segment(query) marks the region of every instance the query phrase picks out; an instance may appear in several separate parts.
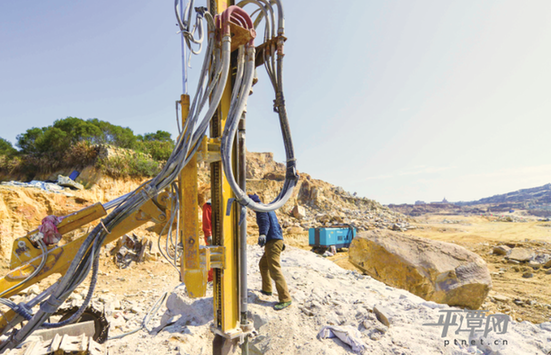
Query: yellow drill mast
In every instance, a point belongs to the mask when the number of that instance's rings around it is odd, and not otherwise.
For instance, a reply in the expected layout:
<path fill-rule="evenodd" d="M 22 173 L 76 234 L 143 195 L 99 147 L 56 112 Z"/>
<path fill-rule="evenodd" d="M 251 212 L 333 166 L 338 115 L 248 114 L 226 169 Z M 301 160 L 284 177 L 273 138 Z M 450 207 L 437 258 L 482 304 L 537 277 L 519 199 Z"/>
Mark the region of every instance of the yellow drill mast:
<path fill-rule="evenodd" d="M 230 203 L 236 198 L 223 171 L 220 150 L 220 139 L 226 123 L 231 100 L 232 82 L 230 77 L 225 88 L 218 108 L 210 122 L 210 138 L 205 137 L 201 147 L 193 158 L 183 169 L 180 178 L 182 197 L 181 211 L 185 211 L 181 216 L 181 229 L 180 236 L 183 247 L 181 279 L 186 285 L 190 297 L 205 297 L 207 285 L 207 273 L 210 268 L 214 268 L 213 297 L 214 321 L 212 327 L 215 337 L 213 348 L 214 354 L 227 354 L 234 353 L 239 343 L 244 343 L 244 353 L 246 353 L 248 331 L 252 330 L 246 322 L 240 325 L 240 277 L 247 272 L 240 267 L 239 258 L 239 249 L 247 247 L 239 243 L 238 204 Z M 197 169 L 200 162 L 210 163 L 213 246 L 199 246 L 199 237 Z M 209 2 L 209 13 L 220 14 L 234 3 L 224 0 L 214 0 Z M 245 166 L 244 154 L 239 155 L 243 158 L 238 162 L 238 150 L 233 148 L 232 163 L 232 171 L 238 171 L 238 165 Z M 189 96 L 182 95 L 181 103 L 183 120 L 187 115 L 189 104 Z M 247 41 L 251 38 L 245 34 L 243 38 Z M 241 228 L 247 228 L 245 222 Z"/>
<path fill-rule="evenodd" d="M 286 115 L 281 78 L 284 36 L 284 18 L 280 0 L 261 2 L 244 0 L 239 5 L 255 4 L 261 7 L 254 22 L 241 7 L 235 6 L 233 0 L 209 0 L 207 13 L 202 7 L 197 9 L 198 17 L 205 16 L 209 26 L 209 48 L 200 80 L 208 80 L 210 89 L 200 100 L 196 97 L 190 106 L 190 96 L 182 95 L 179 101 L 182 113 L 183 129 L 172 154 L 160 173 L 135 191 L 103 205 L 97 204 L 65 217 L 57 226 L 60 236 L 102 217 L 90 233 L 66 245 L 45 244 L 46 238 L 38 228 L 14 242 L 9 274 L 0 279 L 0 298 L 8 297 L 54 273 L 63 274 L 58 282 L 27 303 L 18 305 L 6 299 L 0 301 L 12 309 L 0 316 L 0 333 L 11 332 L 10 338 L 0 344 L 0 352 L 17 346 L 35 330 L 43 325 L 91 271 L 92 276 L 87 297 L 77 313 L 67 320 L 46 326 L 54 328 L 76 321 L 89 302 L 94 291 L 101 247 L 148 221 L 152 221 L 172 232 L 172 226 L 179 224 L 178 233 L 182 248 L 181 263 L 181 281 L 185 283 L 188 295 L 194 298 L 206 296 L 208 270 L 214 269 L 213 292 L 213 354 L 218 355 L 234 354 L 241 344 L 243 354 L 248 354 L 248 339 L 253 330 L 247 317 L 246 222 L 244 205 L 258 212 L 272 211 L 282 206 L 290 196 L 298 178 L 288 122 Z M 257 204 L 247 196 L 245 182 L 245 107 L 254 79 L 255 65 L 266 65 L 275 92 L 274 111 L 278 113 L 285 147 L 287 162 L 286 178 L 281 194 L 269 204 Z M 200 246 L 199 231 L 198 180 L 198 164 L 204 162 L 210 164 L 213 245 Z M 256 48 L 253 44 L 256 27 L 263 17 L 267 23 L 264 43 Z M 187 41 L 194 36 L 183 16 L 177 19 Z M 197 120 L 208 98 L 211 102 L 201 122 Z M 170 194 L 170 188 L 178 176 L 178 194 Z M 277 27 L 274 19 L 272 4 L 277 4 Z M 40 308 L 34 315 L 28 311 L 38 304 Z M 209 137 L 205 136 L 207 125 L 211 128 Z M 24 325 L 17 331 L 10 331 L 20 324 Z M 178 210 L 180 223 L 174 222 Z M 238 56 L 230 55 L 239 48 Z"/>

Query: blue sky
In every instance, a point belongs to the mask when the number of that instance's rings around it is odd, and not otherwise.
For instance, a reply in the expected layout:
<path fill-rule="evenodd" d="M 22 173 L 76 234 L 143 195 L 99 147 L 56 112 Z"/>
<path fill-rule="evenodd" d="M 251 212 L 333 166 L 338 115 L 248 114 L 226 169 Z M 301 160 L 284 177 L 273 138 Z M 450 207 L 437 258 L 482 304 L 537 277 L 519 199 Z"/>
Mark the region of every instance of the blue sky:
<path fill-rule="evenodd" d="M 550 147 L 551 111 L 551 1 L 376 1 L 372 0 L 332 1 L 283 0 L 286 18 L 284 86 L 299 170 L 385 204 L 447 199 L 451 201 L 471 200 L 551 182 Z M 3 1 L 0 9 L 0 136 L 11 141 L 28 128 L 46 126 L 63 117 L 97 118 L 132 128 L 136 134 L 162 129 L 176 134 L 174 102 L 182 92 L 181 49 L 171 1 L 104 1 Z M 273 93 L 264 73 L 259 71 L 260 81 L 249 100 L 247 140 L 250 151 L 273 151 L 280 161 L 284 156 L 276 115 L 272 111 Z M 198 72 L 200 62 L 194 58 L 190 72 Z"/>

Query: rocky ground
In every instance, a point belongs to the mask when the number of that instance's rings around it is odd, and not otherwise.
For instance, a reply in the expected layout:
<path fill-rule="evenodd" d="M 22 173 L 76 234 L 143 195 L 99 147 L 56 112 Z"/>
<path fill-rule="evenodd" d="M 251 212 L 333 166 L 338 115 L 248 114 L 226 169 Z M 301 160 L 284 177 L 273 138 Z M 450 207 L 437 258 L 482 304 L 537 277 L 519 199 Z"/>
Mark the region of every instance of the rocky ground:
<path fill-rule="evenodd" d="M 492 274 L 494 290 L 482 308 L 494 314 L 509 314 L 513 317 L 505 334 L 490 334 L 480 343 L 480 334 L 475 334 L 477 346 L 468 346 L 469 333 L 461 331 L 456 335 L 457 327 L 451 327 L 447 336 L 442 338 L 443 327 L 422 325 L 437 323 L 442 311 L 459 309 L 427 302 L 405 291 L 392 288 L 356 271 L 343 269 L 329 259 L 343 258 L 344 252 L 330 258 L 324 258 L 307 250 L 305 236 L 287 235 L 287 242 L 301 248 L 289 246 L 283 255 L 282 265 L 294 302 L 293 306 L 286 311 L 276 312 L 271 308 L 277 300 L 276 296 L 270 297 L 259 294 L 260 277 L 257 265 L 262 250 L 254 244 L 255 236 L 249 237 L 249 312 L 259 333 L 251 342 L 251 354 L 344 354 L 353 353 L 351 346 L 337 339 L 320 339 L 317 335 L 325 325 L 347 327 L 366 348 L 365 353 L 386 354 L 545 354 L 551 350 L 551 326 L 548 322 L 549 316 L 545 269 L 541 266 L 531 279 L 522 278 L 522 274 L 513 268 L 527 266 L 510 262 L 505 257 L 494 253 L 494 246 L 484 242 L 477 243 L 457 242 L 485 257 L 493 274 L 500 272 L 494 265 L 504 265 L 507 270 L 500 275 Z M 133 263 L 126 269 L 117 268 L 108 253 L 109 245 L 103 254 L 100 271 L 100 279 L 93 303 L 99 309 L 104 309 L 111 324 L 110 336 L 114 337 L 138 329 L 148 312 L 165 292 L 170 293 L 169 302 L 158 311 L 147 325 L 151 332 L 142 330 L 122 338 L 109 340 L 106 344 L 110 354 L 145 353 L 192 354 L 210 354 L 213 336 L 209 329 L 212 318 L 212 297 L 195 300 L 185 297 L 185 287 L 179 283 L 176 271 L 162 260 Z M 515 247 L 532 248 L 536 254 L 542 252 L 547 244 L 540 243 L 519 242 Z M 526 282 L 542 277 L 539 291 L 525 292 Z M 79 305 L 87 289 L 85 283 L 69 301 Z M 24 297 L 30 297 L 54 280 L 45 280 Z M 525 321 L 532 317 L 539 317 L 540 325 Z M 431 230 L 426 224 L 416 232 Z M 443 223 L 450 228 L 453 223 Z"/>
<path fill-rule="evenodd" d="M 293 306 L 283 311 L 272 310 L 278 296 L 265 296 L 259 293 L 260 277 L 257 266 L 262 250 L 256 244 L 248 247 L 249 259 L 248 273 L 249 281 L 249 316 L 259 334 L 251 340 L 251 354 L 357 354 L 545 354 L 551 350 L 551 323 L 509 322 L 506 330 L 491 331 L 484 337 L 479 327 L 474 334 L 470 335 L 464 310 L 428 302 L 403 290 L 395 289 L 355 271 L 342 269 L 327 259 L 306 250 L 290 247 L 283 253 L 282 266 L 293 300 Z M 109 354 L 143 353 L 148 354 L 211 354 L 213 336 L 209 328 L 212 318 L 212 300 L 210 287 L 206 298 L 190 299 L 185 294 L 185 287 L 178 282 L 176 273 L 165 264 L 152 261 L 134 265 L 124 270 L 116 270 L 107 258 L 102 264 L 101 279 L 94 301 L 97 307 L 104 308 L 111 323 L 110 337 L 130 332 L 140 327 L 145 317 L 164 292 L 169 292 L 168 301 L 153 316 L 145 329 L 121 338 L 109 340 L 106 344 Z M 348 332 L 358 349 L 355 353 L 350 345 L 336 338 L 321 339 L 318 335 L 325 326 L 339 327 Z M 443 337 L 443 326 L 437 325 L 439 317 L 448 311 L 453 311 L 465 317 L 462 323 L 451 327 Z M 87 291 L 82 287 L 77 299 Z M 470 345 L 473 339 L 477 345 Z"/>
<path fill-rule="evenodd" d="M 422 237 L 456 243 L 480 255 L 486 262 L 492 277 L 493 287 L 486 302 L 481 308 L 496 312 L 503 312 L 518 320 L 529 320 L 535 323 L 545 322 L 551 320 L 551 289 L 549 285 L 551 281 L 549 270 L 546 260 L 551 259 L 551 227 L 548 222 L 542 221 L 538 218 L 526 216 L 521 210 L 511 214 L 484 216 L 451 216 L 431 215 L 418 218 L 417 228 L 414 234 Z M 514 260 L 495 251 L 496 247 L 520 251 L 526 248 L 528 256 L 525 260 Z"/>
<path fill-rule="evenodd" d="M 493 287 L 487 300 L 481 308 L 496 312 L 508 314 L 518 321 L 528 320 L 535 323 L 551 321 L 551 290 L 549 286 L 551 282 L 551 269 L 548 263 L 551 258 L 551 243 L 530 240 L 522 242 L 501 242 L 490 244 L 486 242 L 476 243 L 458 243 L 483 257 L 488 265 L 492 278 Z M 494 252 L 496 246 L 508 245 L 514 246 L 515 251 L 526 250 L 534 257 L 530 260 L 526 259 L 521 261 L 510 259 Z"/>
<path fill-rule="evenodd" d="M 501 312 L 509 315 L 519 321 L 527 320 L 534 323 L 551 321 L 551 270 L 548 260 L 551 256 L 551 223 L 534 218 L 528 218 L 520 212 L 515 216 L 510 217 L 517 222 L 501 222 L 509 219 L 507 215 L 477 216 L 426 215 L 411 224 L 417 229 L 408 233 L 427 238 L 455 243 L 481 256 L 487 264 L 492 278 L 493 287 L 481 308 L 493 312 Z M 506 255 L 497 254 L 496 247 L 512 250 L 527 250 L 528 259 L 521 261 L 511 259 Z M 344 252 L 329 258 L 343 268 L 354 270 L 354 266 L 349 263 L 347 253 Z"/>
<path fill-rule="evenodd" d="M 285 233 L 287 248 L 282 262 L 294 301 L 292 308 L 282 312 L 271 309 L 277 298 L 263 296 L 258 291 L 260 281 L 257 266 L 261 251 L 255 244 L 257 231 L 253 213 L 249 211 L 249 311 L 259 335 L 252 341 L 251 354 L 352 354 L 352 348 L 338 339 L 321 339 L 317 336 L 324 326 L 345 326 L 367 353 L 386 354 L 457 354 L 461 353 L 532 354 L 545 354 L 551 350 L 551 327 L 548 322 L 551 316 L 551 292 L 546 255 L 551 255 L 551 227 L 549 223 L 526 218 L 521 214 L 498 216 L 452 215 L 426 215 L 412 219 L 377 203 L 301 173 L 300 181 L 290 201 L 277 212 Z M 405 291 L 394 289 L 357 272 L 349 262 L 345 251 L 329 258 L 323 258 L 309 250 L 307 228 L 351 223 L 360 230 L 383 228 L 459 244 L 483 257 L 492 275 L 493 289 L 482 308 L 493 314 L 503 313 L 511 316 L 513 321 L 505 334 L 494 334 L 473 348 L 460 341 L 469 339 L 469 334 L 450 327 L 449 336 L 442 338 L 442 326 L 424 326 L 425 323 L 437 323 L 439 316 L 452 308 L 427 302 Z M 145 353 L 210 354 L 213 335 L 208 328 L 212 318 L 212 298 L 193 300 L 186 297 L 174 268 L 163 261 L 154 244 L 145 263 L 131 263 L 127 269 L 118 269 L 108 251 L 115 245 L 108 246 L 102 256 L 100 278 L 94 300 L 95 307 L 105 311 L 111 323 L 111 335 L 116 336 L 140 328 L 144 318 L 164 292 L 171 294 L 168 303 L 159 310 L 147 325 L 151 331 L 142 330 L 122 338 L 110 340 L 107 344 L 110 354 Z M 11 250 L 13 239 L 36 227 L 47 214 L 64 215 L 96 202 L 104 203 L 134 189 L 144 181 L 136 180 L 116 181 L 103 177 L 92 188 L 82 191 L 63 190 L 61 194 L 35 189 L 0 185 L 0 259 L 5 270 Z M 283 165 L 274 161 L 272 153 L 249 153 L 248 188 L 268 201 L 276 196 L 282 183 Z M 533 252 L 533 259 L 520 261 L 494 251 L 496 247 L 523 248 Z M 56 280 L 52 277 L 13 299 L 17 301 L 32 296 Z M 208 174 L 203 168 L 200 172 L 201 188 L 200 201 L 208 198 Z M 69 300 L 71 304 L 79 305 L 87 288 L 85 283 Z M 156 236 L 147 230 L 146 226 L 135 231 L 137 236 L 156 240 Z M 88 225 L 65 237 L 70 241 L 86 232 Z M 180 314 L 183 308 L 190 314 Z"/>

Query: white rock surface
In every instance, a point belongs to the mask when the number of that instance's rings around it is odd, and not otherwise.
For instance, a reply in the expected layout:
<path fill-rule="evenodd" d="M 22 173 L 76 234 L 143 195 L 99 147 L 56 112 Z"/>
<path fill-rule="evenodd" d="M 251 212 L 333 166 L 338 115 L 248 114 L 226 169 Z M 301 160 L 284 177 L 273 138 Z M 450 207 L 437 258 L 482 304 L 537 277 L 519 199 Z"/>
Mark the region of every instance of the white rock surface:
<path fill-rule="evenodd" d="M 551 323 L 537 325 L 527 322 L 517 323 L 510 320 L 506 334 L 489 333 L 485 338 L 480 334 L 470 337 L 468 332 L 455 333 L 457 326 L 450 326 L 446 337 L 442 338 L 443 326 L 422 325 L 436 323 L 448 310 L 461 311 L 457 315 L 467 315 L 462 309 L 426 301 L 404 290 L 394 289 L 358 272 L 348 271 L 313 253 L 288 246 L 282 255 L 282 266 L 293 300 L 293 305 L 282 311 L 275 311 L 272 307 L 277 301 L 277 295 L 269 297 L 260 294 L 260 276 L 257 265 L 263 251 L 257 246 L 249 246 L 249 292 L 248 296 L 250 316 L 259 335 L 251 340 L 251 354 L 305 354 L 324 354 L 329 355 L 354 354 L 349 346 L 336 338 L 320 340 L 316 336 L 325 325 L 352 326 L 361 332 L 361 341 L 367 345 L 366 354 L 545 354 L 551 350 Z M 186 296 L 182 285 L 174 290 L 165 307 L 152 319 L 149 328 L 157 328 L 150 334 L 144 330 L 121 339 L 111 340 L 107 343 L 110 354 L 211 354 L 213 336 L 209 328 L 212 318 L 212 287 L 207 298 L 191 300 Z M 152 293 L 145 293 L 139 303 L 145 312 L 137 315 L 137 326 L 163 290 L 156 290 Z M 382 324 L 373 311 L 374 307 L 387 319 L 389 326 Z M 132 330 L 131 324 L 132 320 L 127 322 L 126 330 Z M 111 335 L 121 334 L 121 329 L 115 329 Z M 470 345 L 471 339 L 477 345 Z"/>

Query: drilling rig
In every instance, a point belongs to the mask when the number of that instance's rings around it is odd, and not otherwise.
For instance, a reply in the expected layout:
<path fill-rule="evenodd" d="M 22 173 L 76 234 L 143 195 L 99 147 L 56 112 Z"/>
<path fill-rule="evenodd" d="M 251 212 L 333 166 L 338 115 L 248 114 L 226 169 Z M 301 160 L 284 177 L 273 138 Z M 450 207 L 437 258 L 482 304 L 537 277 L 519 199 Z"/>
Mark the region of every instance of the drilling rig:
<path fill-rule="evenodd" d="M 298 180 L 294 153 L 284 100 L 282 78 L 285 36 L 283 7 L 280 0 L 246 0 L 236 3 L 232 0 L 207 0 L 207 6 L 195 7 L 192 0 L 184 6 L 181 0 L 175 0 L 174 9 L 182 38 L 184 64 L 183 76 L 184 92 L 176 103 L 182 125 L 172 154 L 159 174 L 132 192 L 105 204 L 96 204 L 67 216 L 47 219 L 54 227 L 46 228 L 45 223 L 14 242 L 9 272 L 0 281 L 0 302 L 11 309 L 0 317 L 0 330 L 6 338 L 0 345 L 0 353 L 17 347 L 39 328 L 60 329 L 81 319 L 91 300 L 98 275 L 98 266 L 101 247 L 149 221 L 155 221 L 162 233 L 176 233 L 179 244 L 180 281 L 184 283 L 189 297 L 196 298 L 206 296 L 208 270 L 214 269 L 213 288 L 213 354 L 235 354 L 241 346 L 241 354 L 248 354 L 248 341 L 254 330 L 248 316 L 247 297 L 246 208 L 265 213 L 278 209 L 289 199 Z M 282 190 L 271 203 L 261 204 L 250 199 L 246 191 L 246 151 L 245 140 L 247 99 L 256 80 L 256 69 L 264 65 L 275 93 L 273 109 L 279 119 L 286 155 L 286 175 Z M 211 245 L 200 246 L 198 210 L 198 166 L 201 162 L 210 166 L 213 239 Z M 50 323 L 49 319 L 77 287 L 90 276 L 90 286 L 82 305 L 72 315 L 56 323 Z M 28 302 L 16 304 L 7 298 L 53 274 L 61 274 L 58 281 Z M 188 54 L 202 54 L 203 60 L 194 97 L 187 94 L 187 59 Z M 95 223 L 93 230 L 70 243 L 57 245 L 60 237 L 88 223 Z M 258 45 L 257 29 L 264 24 L 262 43 Z"/>

